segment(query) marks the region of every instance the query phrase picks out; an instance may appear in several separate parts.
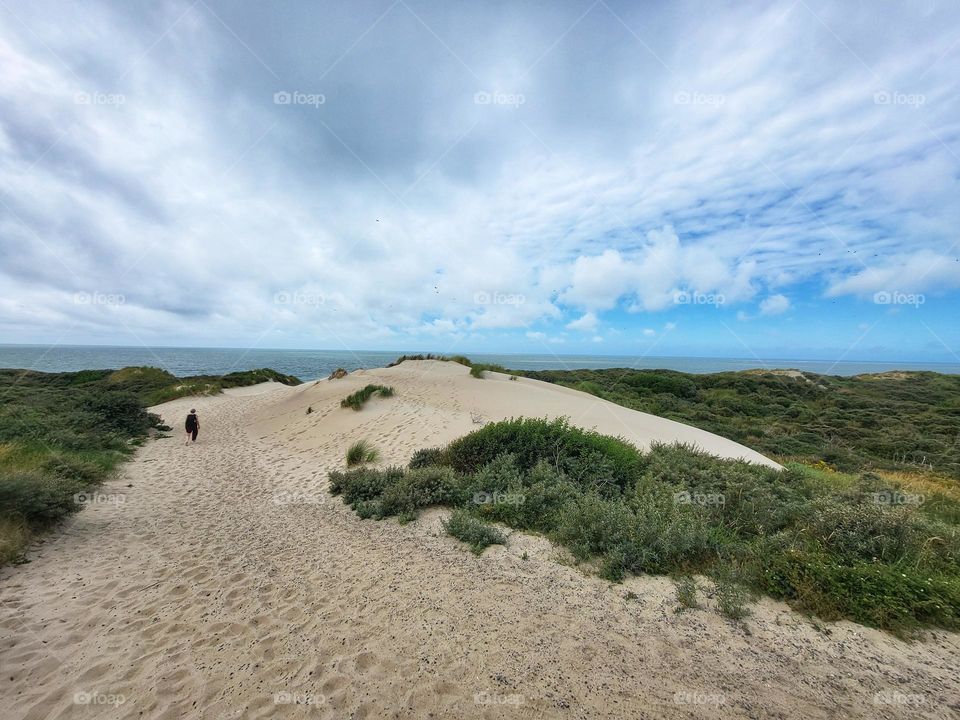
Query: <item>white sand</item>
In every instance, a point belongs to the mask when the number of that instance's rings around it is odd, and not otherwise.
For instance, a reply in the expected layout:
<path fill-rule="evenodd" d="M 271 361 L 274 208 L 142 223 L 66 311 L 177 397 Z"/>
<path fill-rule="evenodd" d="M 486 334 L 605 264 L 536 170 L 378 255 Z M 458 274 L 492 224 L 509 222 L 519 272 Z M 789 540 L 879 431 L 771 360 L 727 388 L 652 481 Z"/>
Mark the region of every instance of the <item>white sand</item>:
<path fill-rule="evenodd" d="M 0 718 L 474 718 L 846 718 L 952 718 L 960 711 L 959 636 L 939 632 L 923 643 L 910 643 L 849 623 L 815 623 L 768 599 L 756 604 L 745 629 L 722 619 L 712 607 L 677 614 L 672 582 L 664 578 L 635 578 L 614 586 L 557 561 L 547 541 L 512 533 L 507 547 L 493 547 L 478 559 L 438 528 L 443 511 L 430 511 L 415 523 L 361 521 L 326 491 L 326 472 L 341 465 L 346 445 L 363 436 L 375 442 L 388 462 L 406 462 L 413 449 L 441 444 L 476 427 L 470 413 L 489 420 L 512 415 L 569 415 L 573 421 L 637 441 L 681 438 L 730 456 L 755 456 L 732 443 L 554 387 L 523 380 L 468 378 L 466 368 L 434 363 L 413 363 L 298 388 L 267 385 L 165 404 L 159 410 L 178 433 L 148 444 L 103 493 L 124 496 L 90 506 L 30 553 L 30 564 L 0 570 Z M 394 385 L 398 397 L 372 400 L 361 413 L 338 408 L 339 399 L 369 381 Z M 184 447 L 179 429 L 191 405 L 201 413 L 202 431 L 197 447 Z"/>

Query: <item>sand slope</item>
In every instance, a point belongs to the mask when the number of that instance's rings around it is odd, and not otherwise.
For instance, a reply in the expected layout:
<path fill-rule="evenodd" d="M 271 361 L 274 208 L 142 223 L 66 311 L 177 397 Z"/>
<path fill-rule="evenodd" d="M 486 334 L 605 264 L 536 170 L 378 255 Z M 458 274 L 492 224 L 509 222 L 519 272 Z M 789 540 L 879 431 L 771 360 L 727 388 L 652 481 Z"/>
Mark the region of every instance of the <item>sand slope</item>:
<path fill-rule="evenodd" d="M 405 461 L 413 448 L 436 444 L 474 428 L 471 411 L 495 419 L 498 393 L 547 393 L 535 384 L 471 380 L 462 392 L 452 371 L 403 367 L 300 388 L 258 386 L 211 398 L 179 400 L 158 409 L 178 429 L 189 406 L 197 406 L 203 425 L 200 444 L 185 448 L 178 436 L 149 443 L 103 493 L 115 498 L 90 506 L 31 553 L 32 563 L 0 570 L 0 706 L 3 718 L 686 718 L 951 718 L 960 710 L 959 637 L 937 632 L 928 642 L 908 644 L 850 623 L 828 624 L 825 633 L 781 604 L 762 600 L 743 629 L 724 621 L 710 608 L 676 614 L 672 582 L 663 578 L 634 578 L 616 587 L 557 562 L 547 541 L 513 534 L 507 548 L 491 548 L 478 559 L 438 529 L 442 511 L 431 511 L 415 523 L 361 521 L 325 492 L 326 471 L 341 464 L 344 444 L 361 435 L 373 440 L 391 461 Z M 390 380 L 400 394 L 357 413 L 337 408 L 338 399 L 371 378 Z M 607 409 L 583 409 L 600 428 Z M 558 412 L 573 395 L 552 389 Z"/>

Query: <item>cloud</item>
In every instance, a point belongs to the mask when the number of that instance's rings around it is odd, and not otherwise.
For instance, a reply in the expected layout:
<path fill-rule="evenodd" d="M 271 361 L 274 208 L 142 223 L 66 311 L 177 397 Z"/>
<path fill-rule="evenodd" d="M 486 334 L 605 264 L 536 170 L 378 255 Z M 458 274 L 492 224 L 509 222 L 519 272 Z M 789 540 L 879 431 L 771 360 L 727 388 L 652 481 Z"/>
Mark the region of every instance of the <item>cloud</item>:
<path fill-rule="evenodd" d="M 723 295 L 723 312 L 767 292 L 760 309 L 817 313 L 816 300 L 890 292 L 946 294 L 960 290 L 956 245 L 960 214 L 955 120 L 960 110 L 953 68 L 960 7 L 932 1 L 919 18 L 909 7 L 890 7 L 867 27 L 853 6 L 775 2 L 768 7 L 725 5 L 705 20 L 699 3 L 617 5 L 617 17 L 602 3 L 585 10 L 560 3 L 547 12 L 538 4 L 418 8 L 300 4 L 277 17 L 256 3 L 176 0 L 148 6 L 92 1 L 82 5 L 40 0 L 7 7 L 0 40 L 0 340 L 315 347 L 370 346 L 512 337 L 520 344 L 531 326 L 556 343 L 564 327 L 583 332 L 571 344 L 623 324 L 625 338 L 655 322 L 642 315 L 669 310 L 686 323 L 704 308 L 676 305 L 675 293 Z M 125 303 L 108 307 L 73 303 L 76 292 L 123 295 Z M 275 102 L 276 93 L 323 94 L 323 103 Z M 523 103 L 476 102 L 479 91 L 524 97 Z M 279 293 L 323 296 L 324 302 L 276 302 Z M 946 320 L 929 320 L 938 335 L 950 330 Z"/>
<path fill-rule="evenodd" d="M 567 329 L 589 332 L 595 330 L 598 324 L 598 318 L 594 313 L 588 312 L 581 316 L 581 317 L 566 324 Z"/>
<path fill-rule="evenodd" d="M 778 315 L 787 311 L 790 307 L 790 302 L 789 298 L 781 294 L 777 294 L 768 297 L 761 301 L 759 305 L 759 310 L 762 315 Z"/>
<path fill-rule="evenodd" d="M 656 333 L 656 331 L 652 329 L 648 328 L 647 328 L 643 330 L 643 335 L 649 337 L 653 337 Z"/>
<path fill-rule="evenodd" d="M 912 253 L 895 255 L 876 265 L 865 268 L 845 278 L 835 280 L 826 291 L 827 297 L 835 297 L 843 295 L 870 296 L 878 292 L 892 292 L 915 293 L 942 291 L 960 288 L 960 258 L 925 250 Z"/>

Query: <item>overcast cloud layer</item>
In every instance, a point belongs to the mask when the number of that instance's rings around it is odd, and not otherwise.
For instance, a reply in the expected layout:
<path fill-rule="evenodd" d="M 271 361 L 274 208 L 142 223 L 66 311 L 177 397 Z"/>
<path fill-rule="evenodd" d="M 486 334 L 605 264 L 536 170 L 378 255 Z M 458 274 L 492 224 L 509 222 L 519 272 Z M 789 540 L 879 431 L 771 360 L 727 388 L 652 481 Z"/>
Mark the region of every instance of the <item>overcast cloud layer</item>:
<path fill-rule="evenodd" d="M 960 87 L 960 7 L 955 2 L 859 3 L 422 2 L 47 2 L 3 0 L 0 9 L 0 342 L 31 342 L 529 351 L 960 360 Z"/>

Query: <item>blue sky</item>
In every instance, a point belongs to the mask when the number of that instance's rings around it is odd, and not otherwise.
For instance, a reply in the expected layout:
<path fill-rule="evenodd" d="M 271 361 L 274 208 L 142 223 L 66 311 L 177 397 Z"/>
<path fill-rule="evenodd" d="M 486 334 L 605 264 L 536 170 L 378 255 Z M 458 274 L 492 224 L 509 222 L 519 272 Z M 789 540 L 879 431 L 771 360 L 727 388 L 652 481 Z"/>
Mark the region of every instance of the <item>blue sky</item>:
<path fill-rule="evenodd" d="M 374 349 L 726 356 L 730 357 L 960 361 L 960 7 L 955 3 L 698 2 L 534 2 L 446 3 L 400 0 L 341 3 L 166 1 L 151 4 L 6 1 L 0 13 L 0 342 Z"/>

